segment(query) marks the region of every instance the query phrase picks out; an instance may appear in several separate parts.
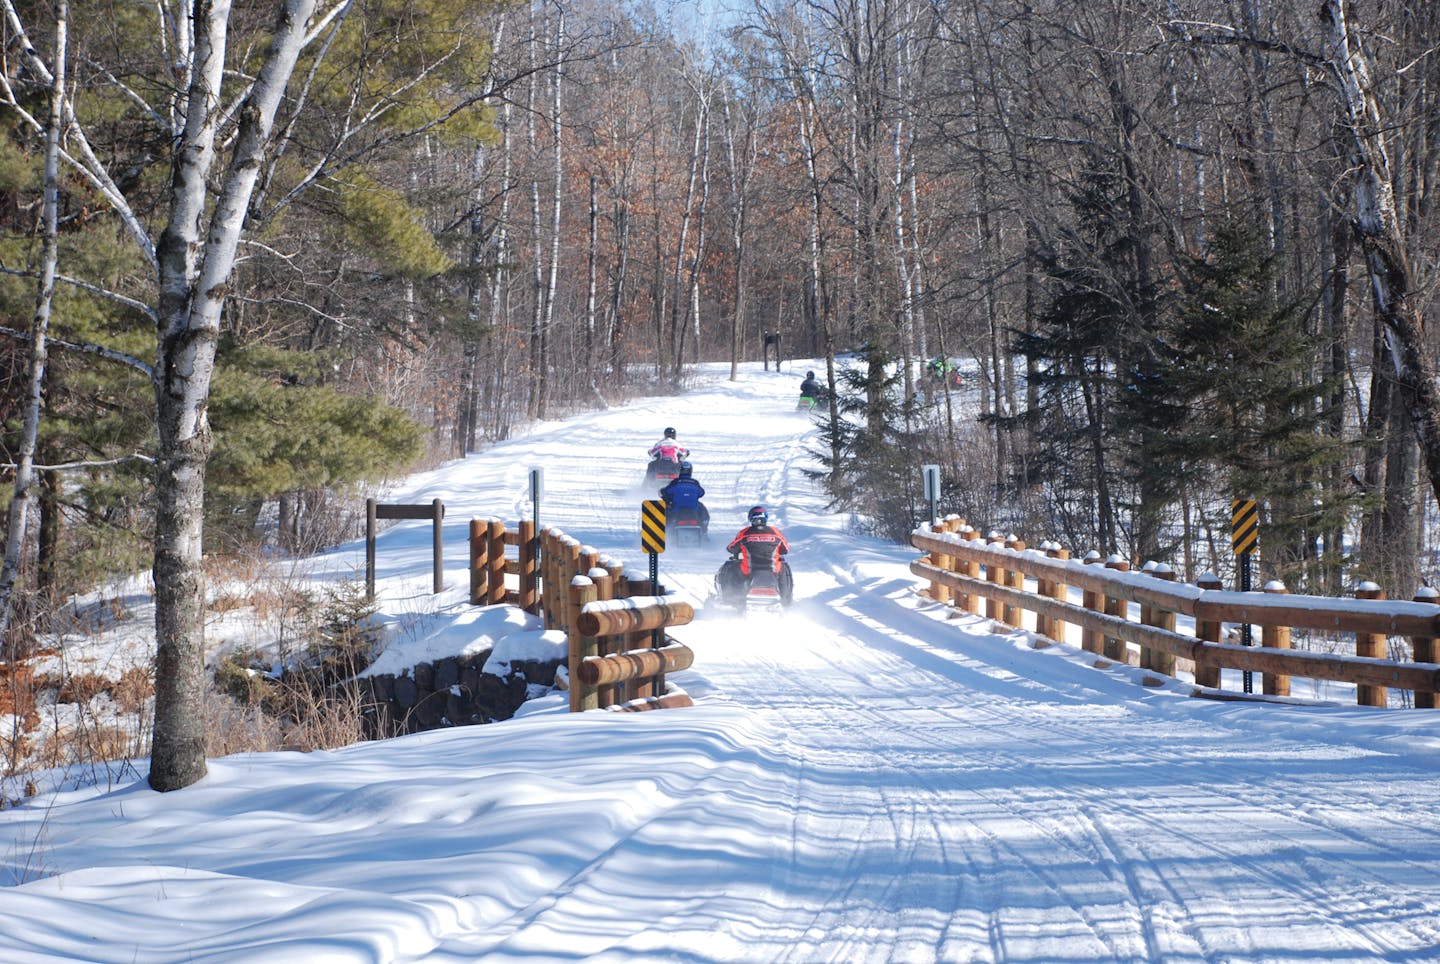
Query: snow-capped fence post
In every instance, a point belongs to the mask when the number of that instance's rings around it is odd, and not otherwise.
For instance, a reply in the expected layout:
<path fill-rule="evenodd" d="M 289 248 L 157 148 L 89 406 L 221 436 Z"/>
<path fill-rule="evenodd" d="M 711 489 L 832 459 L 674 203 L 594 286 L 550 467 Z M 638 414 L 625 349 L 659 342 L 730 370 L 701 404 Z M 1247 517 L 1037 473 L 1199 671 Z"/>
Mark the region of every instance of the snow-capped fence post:
<path fill-rule="evenodd" d="M 1005 623 L 1019 629 L 1024 629 L 1024 609 L 1014 605 L 1005 605 L 1002 610 Z M 1025 573 L 1017 567 L 1005 570 L 1004 583 L 1007 587 L 1024 591 Z M 1026 543 L 1013 535 L 1006 538 L 1005 547 L 1018 554 L 1026 550 Z"/>
<path fill-rule="evenodd" d="M 955 515 L 950 515 L 945 520 L 945 531 L 962 539 L 966 537 L 963 534 L 967 527 L 965 518 Z M 963 611 L 963 595 L 958 591 L 947 588 L 950 605 L 958 611 Z M 959 561 L 954 555 L 950 555 L 948 569 L 952 572 L 959 571 Z"/>
<path fill-rule="evenodd" d="M 932 580 L 929 585 L 929 595 L 933 601 L 944 604 L 950 601 L 950 589 L 943 584 Z M 953 566 L 953 557 L 941 553 L 937 551 L 932 551 L 929 557 L 933 565 L 941 569 L 951 570 Z M 941 534 L 947 531 L 943 522 L 935 522 L 930 525 L 930 529 L 933 533 Z"/>
<path fill-rule="evenodd" d="M 561 530 L 553 527 L 547 530 L 546 546 L 542 557 L 545 563 L 542 595 L 545 625 L 549 629 L 563 628 L 564 623 L 562 619 L 564 587 L 569 581 L 562 576 L 564 566 L 562 558 L 565 536 Z"/>
<path fill-rule="evenodd" d="M 1382 658 L 1386 657 L 1387 636 L 1382 633 L 1357 633 L 1355 642 L 1356 656 Z M 1356 684 L 1357 705 L 1384 707 L 1388 702 L 1388 689 L 1383 686 Z M 1380 600 L 1386 598 L 1384 590 L 1374 583 L 1366 581 L 1360 585 L 1355 594 L 1356 599 L 1371 599 Z"/>
<path fill-rule="evenodd" d="M 597 592 L 594 582 L 586 576 L 577 574 L 572 579 L 568 588 L 570 622 L 567 626 L 568 644 L 568 669 L 570 680 L 570 708 L 573 713 L 599 707 L 597 691 L 593 685 L 584 685 L 581 680 L 580 667 L 586 658 L 598 655 L 598 643 L 596 635 L 586 634 L 581 627 L 580 615 L 586 605 L 597 600 Z"/>
<path fill-rule="evenodd" d="M 537 586 L 538 570 L 536 530 L 536 522 L 532 519 L 522 519 L 517 524 L 517 543 L 519 551 L 517 605 L 522 609 L 533 614 L 537 614 Z"/>
<path fill-rule="evenodd" d="M 986 574 L 986 580 L 992 584 L 1003 585 L 1005 576 L 1004 570 L 999 564 L 989 562 L 985 564 Z M 998 601 L 992 597 L 987 596 L 985 602 L 985 615 L 987 619 L 1001 621 L 1002 610 Z M 998 531 L 992 531 L 986 539 L 986 545 L 993 547 L 1001 547 L 1004 543 L 1004 538 Z"/>
<path fill-rule="evenodd" d="M 1142 645 L 1141 650 L 1141 667 L 1171 677 L 1175 676 L 1176 658 L 1173 653 Z M 1146 613 L 1141 622 L 1172 634 L 1176 631 L 1176 615 L 1174 611 L 1155 605 L 1145 607 Z M 1173 582 L 1176 578 L 1174 571 L 1168 564 L 1156 563 L 1150 567 L 1149 573 L 1152 577 L 1165 582 Z"/>
<path fill-rule="evenodd" d="M 1084 588 L 1082 604 L 1085 609 L 1099 613 L 1105 613 L 1105 602 L 1103 594 L 1088 586 Z M 1082 632 L 1082 648 L 1086 651 L 1099 655 L 1104 651 L 1100 633 L 1091 628 L 1085 627 Z M 1083 559 L 1083 565 L 1096 565 L 1102 563 L 1102 558 L 1099 552 L 1095 550 L 1090 550 Z"/>
<path fill-rule="evenodd" d="M 1113 636 L 1104 636 L 1103 655 L 1107 658 L 1122 663 L 1128 663 L 1128 644 L 1125 639 Z M 1128 601 L 1123 597 L 1106 595 L 1103 611 L 1108 615 L 1123 619 L 1128 617 Z M 1115 553 L 1105 562 L 1105 568 L 1121 572 L 1129 572 L 1131 567 L 1129 561 Z"/>
<path fill-rule="evenodd" d="M 1262 627 L 1262 647 L 1287 650 L 1291 648 L 1291 630 L 1289 626 L 1267 624 Z M 1291 689 L 1291 676 L 1267 672 L 1262 674 L 1262 693 L 1266 695 L 1289 696 Z M 1289 590 L 1280 580 L 1271 580 L 1262 588 L 1265 593 L 1275 595 L 1287 595 Z"/>
<path fill-rule="evenodd" d="M 1043 635 L 1062 643 L 1065 641 L 1067 623 L 1057 617 L 1043 617 Z M 1049 597 L 1061 603 L 1066 602 L 1068 587 L 1064 582 L 1052 580 L 1046 583 Z M 1045 549 L 1047 558 L 1068 562 L 1070 556 L 1069 550 L 1060 547 L 1058 543 L 1051 541 Z"/>
<path fill-rule="evenodd" d="M 1435 663 L 1437 654 L 1434 636 L 1415 636 L 1411 639 L 1412 649 L 1412 659 L 1418 663 Z M 1430 586 L 1421 586 L 1415 593 L 1413 602 L 1433 604 L 1440 602 L 1440 591 Z M 1434 709 L 1436 705 L 1436 694 L 1434 690 L 1425 691 L 1417 688 L 1414 692 L 1414 707 Z"/>
<path fill-rule="evenodd" d="M 982 597 L 975 593 L 968 593 L 965 597 L 965 610 L 972 615 L 979 615 L 981 611 Z M 970 578 L 978 580 L 981 574 L 981 564 L 972 558 L 964 563 L 964 574 Z M 968 525 L 964 529 L 966 541 L 977 542 L 983 540 L 982 534 L 976 529 Z"/>
<path fill-rule="evenodd" d="M 1218 663 L 1204 659 L 1205 650 L 1201 648 L 1195 662 L 1194 674 L 1196 685 L 1217 690 L 1221 684 L 1221 668 Z M 1218 620 L 1196 619 L 1196 637 L 1204 642 L 1219 643 L 1222 633 L 1222 624 Z M 1223 591 L 1224 587 L 1222 582 L 1216 574 L 1208 572 L 1198 577 L 1196 584 L 1199 589 L 1206 591 Z"/>
<path fill-rule="evenodd" d="M 581 572 L 579 564 L 581 545 L 574 537 L 563 534 L 560 545 L 560 571 L 557 583 L 560 608 L 558 613 L 559 625 L 567 629 L 572 625 L 575 618 L 570 592 L 568 588 L 572 579 Z"/>
<path fill-rule="evenodd" d="M 598 566 L 590 570 L 589 576 L 595 587 L 595 602 L 608 602 L 615 598 L 616 581 L 610 569 Z M 605 708 L 616 702 L 614 684 L 597 685 L 597 700 L 599 708 Z M 597 651 L 600 656 L 609 655 L 612 650 L 611 637 L 598 637 L 597 642 Z"/>

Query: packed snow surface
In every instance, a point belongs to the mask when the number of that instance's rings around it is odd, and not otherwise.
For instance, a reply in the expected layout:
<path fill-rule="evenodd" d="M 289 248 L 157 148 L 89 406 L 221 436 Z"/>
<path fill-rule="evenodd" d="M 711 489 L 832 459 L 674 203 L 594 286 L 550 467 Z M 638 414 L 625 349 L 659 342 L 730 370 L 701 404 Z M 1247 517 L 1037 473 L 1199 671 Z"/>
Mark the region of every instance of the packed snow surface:
<path fill-rule="evenodd" d="M 913 550 L 852 535 L 806 474 L 818 438 L 810 416 L 792 410 L 804 362 L 791 372 L 708 370 L 689 393 L 534 426 L 528 434 L 410 480 L 385 495 L 391 501 L 445 500 L 446 593 L 431 597 L 429 522 L 401 523 L 380 537 L 378 585 L 392 640 L 377 672 L 486 643 L 513 660 L 554 652 L 561 643 L 513 611 L 465 605 L 468 519 L 530 515 L 529 468 L 544 467 L 540 520 L 642 571 L 638 524 L 645 450 L 672 424 L 688 447 L 714 519 L 710 546 L 661 555 L 661 580 L 699 605 L 747 508 L 761 502 L 792 542 L 797 602 L 784 616 L 749 620 L 707 611 L 673 634 L 696 652 L 694 667 L 673 677 L 697 706 L 642 714 L 568 713 L 561 693 L 530 701 L 516 719 L 307 754 L 267 753 L 215 759 L 202 782 L 162 795 L 133 775 L 110 785 L 43 795 L 0 815 L 0 961 L 256 961 L 1147 961 L 1426 960 L 1440 957 L 1440 714 L 1328 704 L 1275 706 L 1188 698 L 1189 686 L 1144 687 L 1130 667 L 1095 668 L 1074 646 L 1031 647 L 1032 638 L 925 601 L 907 569 Z M 363 566 L 363 546 L 352 543 L 312 561 L 313 580 L 351 579 Z"/>

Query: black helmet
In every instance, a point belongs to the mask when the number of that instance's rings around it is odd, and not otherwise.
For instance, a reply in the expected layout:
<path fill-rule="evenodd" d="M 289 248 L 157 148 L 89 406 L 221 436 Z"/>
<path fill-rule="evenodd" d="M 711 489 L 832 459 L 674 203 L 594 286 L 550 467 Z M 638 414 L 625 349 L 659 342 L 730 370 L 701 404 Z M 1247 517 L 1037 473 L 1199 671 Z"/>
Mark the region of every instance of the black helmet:
<path fill-rule="evenodd" d="M 749 510 L 748 515 L 749 524 L 753 527 L 759 528 L 767 525 L 767 513 L 765 508 L 760 505 L 756 505 Z"/>
<path fill-rule="evenodd" d="M 689 478 L 692 474 L 692 466 L 690 462 L 686 461 L 680 461 L 678 468 L 678 473 L 680 478 Z"/>
<path fill-rule="evenodd" d="M 807 379 L 814 379 L 815 375 L 814 371 L 807 371 L 806 376 Z"/>
<path fill-rule="evenodd" d="M 664 437 L 672 439 L 676 438 L 676 430 L 672 427 L 666 427 L 664 430 Z"/>

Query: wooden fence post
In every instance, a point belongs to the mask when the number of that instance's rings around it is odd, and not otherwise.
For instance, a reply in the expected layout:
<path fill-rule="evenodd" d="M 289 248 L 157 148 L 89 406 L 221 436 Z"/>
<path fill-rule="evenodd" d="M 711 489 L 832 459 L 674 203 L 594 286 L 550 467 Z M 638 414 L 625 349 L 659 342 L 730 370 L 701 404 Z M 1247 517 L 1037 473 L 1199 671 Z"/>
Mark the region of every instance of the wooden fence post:
<path fill-rule="evenodd" d="M 1046 635 L 1058 642 L 1065 642 L 1067 624 L 1057 617 L 1052 617 L 1048 620 Z M 1065 583 L 1057 581 L 1047 581 L 1048 594 L 1051 598 L 1065 603 L 1069 589 Z M 1046 557 L 1066 562 L 1070 557 L 1069 550 L 1062 548 L 1057 542 L 1051 541 L 1046 549 Z"/>
<path fill-rule="evenodd" d="M 485 535 L 485 524 L 483 520 L 471 518 L 469 525 L 470 574 L 470 604 L 483 606 L 485 597 L 485 582 L 488 572 L 487 558 L 488 544 Z"/>
<path fill-rule="evenodd" d="M 1262 646 L 1279 649 L 1291 649 L 1291 627 L 1276 625 L 1264 625 L 1262 629 Z M 1287 697 L 1291 694 L 1291 676 L 1273 673 L 1262 673 L 1262 694 Z M 1263 591 L 1268 594 L 1283 595 L 1288 594 L 1288 589 L 1281 580 L 1271 580 L 1264 585 Z"/>
<path fill-rule="evenodd" d="M 1088 628 L 1082 628 L 1082 648 L 1086 651 L 1099 655 L 1103 652 L 1102 635 L 1095 630 Z M 1083 590 L 1083 606 L 1088 610 L 1100 613 L 1105 613 L 1104 595 L 1095 590 L 1087 588 Z M 1083 558 L 1083 565 L 1097 565 L 1102 563 L 1102 558 L 1099 552 L 1091 549 Z"/>
<path fill-rule="evenodd" d="M 981 611 L 981 603 L 982 597 L 975 593 L 968 593 L 965 598 L 965 608 L 968 613 L 974 615 L 979 615 Z M 977 581 L 980 577 L 980 562 L 969 560 L 964 563 L 964 574 Z M 966 541 L 979 541 L 984 538 L 974 527 L 966 527 Z"/>
<path fill-rule="evenodd" d="M 1221 688 L 1221 669 L 1219 665 L 1206 662 L 1197 658 L 1194 670 L 1195 682 L 1199 686 L 1215 689 Z M 1220 642 L 1223 627 L 1219 621 L 1197 620 L 1195 630 L 1198 639 L 1208 642 Z M 1223 583 L 1215 574 L 1207 572 L 1198 577 L 1196 584 L 1199 589 L 1209 591 L 1223 590 Z"/>
<path fill-rule="evenodd" d="M 968 528 L 965 518 L 957 515 L 951 515 L 944 520 L 945 531 L 962 539 L 966 537 L 962 533 Z M 950 590 L 948 588 L 950 604 L 958 611 L 963 611 L 963 594 L 957 590 Z M 948 569 L 953 572 L 959 572 L 961 568 L 958 559 L 954 556 L 950 556 Z"/>
<path fill-rule="evenodd" d="M 568 666 L 570 681 L 570 706 L 572 713 L 600 707 L 596 688 L 584 685 L 580 680 L 579 667 L 587 656 L 599 655 L 596 637 L 583 635 L 578 627 L 578 617 L 584 605 L 595 600 L 597 595 L 595 584 L 586 575 L 575 575 L 568 587 L 569 604 L 567 614 L 569 621 L 567 628 L 569 642 L 568 651 Z"/>
<path fill-rule="evenodd" d="M 629 700 L 665 695 L 654 691 L 654 681 L 652 677 L 642 677 L 631 680 L 625 697 Z M 626 597 L 632 597 L 654 594 L 654 585 L 648 577 L 626 576 Z M 647 629 L 627 633 L 624 637 L 624 650 L 648 648 L 651 634 Z"/>
<path fill-rule="evenodd" d="M 591 569 L 589 575 L 595 587 L 595 599 L 602 602 L 613 600 L 615 590 L 615 582 L 609 569 L 598 567 Z M 615 684 L 604 684 L 597 688 L 597 704 L 602 709 L 615 704 Z M 609 637 L 602 636 L 597 638 L 597 653 L 602 656 L 609 655 Z"/>
<path fill-rule="evenodd" d="M 1412 657 L 1415 662 L 1435 663 L 1437 654 L 1434 637 L 1412 637 Z M 1434 604 L 1440 601 L 1440 590 L 1427 586 L 1421 586 L 1414 595 L 1414 602 Z M 1432 691 L 1415 690 L 1414 695 L 1414 708 L 1436 708 L 1436 693 Z"/>
<path fill-rule="evenodd" d="M 1005 570 L 997 564 L 986 563 L 986 580 L 992 584 L 1003 585 L 1005 580 Z M 985 616 L 989 619 L 1003 622 L 1001 605 L 994 599 L 986 597 L 985 604 Z M 992 531 L 986 541 L 988 546 L 995 548 L 1003 546 L 1005 538 L 997 531 Z"/>
<path fill-rule="evenodd" d="M 533 614 L 537 613 L 538 545 L 536 539 L 536 525 L 534 519 L 522 519 L 517 524 L 517 539 L 519 554 L 517 603 L 520 608 Z"/>
<path fill-rule="evenodd" d="M 929 591 L 930 596 L 934 601 L 944 604 L 950 602 L 950 589 L 942 583 L 931 581 Z M 932 552 L 930 556 L 932 564 L 939 568 L 948 571 L 953 567 L 953 557 L 936 552 Z M 936 534 L 942 534 L 947 531 L 944 522 L 937 522 L 931 524 L 931 531 Z"/>
<path fill-rule="evenodd" d="M 1009 605 L 1003 608 L 1006 623 L 1020 629 L 1024 629 L 1024 610 L 1021 606 Z M 1024 591 L 1025 573 L 1018 568 L 1006 570 L 1005 585 L 1010 588 Z M 1026 548 L 1026 542 L 1011 535 L 1006 542 L 1006 547 L 1017 553 L 1023 552 Z"/>
<path fill-rule="evenodd" d="M 1104 640 L 1103 648 L 1106 658 L 1123 663 L 1128 663 L 1128 644 L 1122 638 L 1106 636 Z M 1128 617 L 1128 602 L 1122 598 L 1106 596 L 1104 604 L 1104 613 L 1124 619 Z M 1127 573 L 1131 569 L 1129 561 L 1116 554 L 1110 557 L 1105 564 L 1105 568 Z"/>
<path fill-rule="evenodd" d="M 506 565 L 505 542 L 505 522 L 500 519 L 490 519 L 487 526 L 488 557 L 487 600 L 489 605 L 502 605 L 506 598 L 505 579 Z"/>
<path fill-rule="evenodd" d="M 1356 655 L 1364 657 L 1385 658 L 1388 638 L 1384 634 L 1356 633 Z M 1357 684 L 1357 705 L 1383 707 L 1388 704 L 1388 691 L 1387 687 L 1364 684 Z M 1385 599 L 1385 593 L 1377 584 L 1368 581 L 1361 584 L 1355 594 L 1357 599 Z"/>
<path fill-rule="evenodd" d="M 1142 646 L 1141 653 L 1141 663 L 1142 667 L 1173 678 L 1175 674 L 1176 659 L 1174 654 Z M 1152 606 L 1148 607 L 1149 619 L 1147 624 L 1174 634 L 1176 627 L 1176 614 L 1171 611 Z M 1150 573 L 1154 578 L 1169 582 L 1175 581 L 1176 576 L 1172 568 L 1164 563 L 1157 563 L 1152 566 Z"/>

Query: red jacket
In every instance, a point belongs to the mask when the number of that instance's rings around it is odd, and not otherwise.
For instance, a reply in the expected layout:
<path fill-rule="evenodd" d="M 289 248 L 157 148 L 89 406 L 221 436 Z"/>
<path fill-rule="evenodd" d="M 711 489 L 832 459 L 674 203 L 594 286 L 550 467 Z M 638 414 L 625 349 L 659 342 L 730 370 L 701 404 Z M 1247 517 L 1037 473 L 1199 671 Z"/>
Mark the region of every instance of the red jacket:
<path fill-rule="evenodd" d="M 772 526 L 767 525 L 759 528 L 748 526 L 742 529 L 727 547 L 727 551 L 739 554 L 741 571 L 748 577 L 751 572 L 751 558 L 768 559 L 770 570 L 779 573 L 782 567 L 781 557 L 789 551 L 789 544 L 781 532 Z"/>

